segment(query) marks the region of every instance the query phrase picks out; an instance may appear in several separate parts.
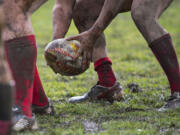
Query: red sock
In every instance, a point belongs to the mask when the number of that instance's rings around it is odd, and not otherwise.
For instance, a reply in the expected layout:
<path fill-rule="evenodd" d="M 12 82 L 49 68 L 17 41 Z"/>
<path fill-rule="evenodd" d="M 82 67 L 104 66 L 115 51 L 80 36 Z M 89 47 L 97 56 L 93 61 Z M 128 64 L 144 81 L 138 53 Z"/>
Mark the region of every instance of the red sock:
<path fill-rule="evenodd" d="M 165 72 L 170 84 L 171 92 L 172 94 L 175 91 L 179 91 L 180 93 L 180 73 L 179 66 L 175 50 L 174 49 L 173 44 L 171 38 L 169 34 L 167 34 L 154 41 L 149 45 L 154 54 L 158 60 L 160 64 L 164 71 Z"/>
<path fill-rule="evenodd" d="M 9 121 L 1 121 L 0 119 L 0 135 L 10 135 L 11 133 L 11 122 Z"/>
<path fill-rule="evenodd" d="M 30 36 L 26 36 L 10 40 L 6 41 L 5 44 L 5 48 L 7 59 L 8 62 L 14 79 L 16 84 L 15 87 L 16 91 L 15 92 L 15 105 L 16 105 L 22 109 L 24 115 L 29 116 L 27 117 L 32 117 L 31 105 L 32 103 L 32 95 L 33 89 L 34 73 L 37 55 L 37 51 L 35 37 L 34 35 L 28 35 Z"/>
<path fill-rule="evenodd" d="M 116 78 L 113 71 L 111 65 L 112 67 L 112 63 L 110 59 L 111 58 L 106 57 L 104 58 L 102 58 L 96 61 L 94 64 L 95 71 L 98 73 L 98 81 L 99 85 L 106 87 L 112 87 L 116 81 Z"/>
<path fill-rule="evenodd" d="M 32 104 L 35 105 L 40 106 L 44 106 L 48 103 L 48 99 L 43 88 L 39 75 L 38 70 L 36 65 L 35 70 L 34 82 L 33 93 L 33 97 Z"/>

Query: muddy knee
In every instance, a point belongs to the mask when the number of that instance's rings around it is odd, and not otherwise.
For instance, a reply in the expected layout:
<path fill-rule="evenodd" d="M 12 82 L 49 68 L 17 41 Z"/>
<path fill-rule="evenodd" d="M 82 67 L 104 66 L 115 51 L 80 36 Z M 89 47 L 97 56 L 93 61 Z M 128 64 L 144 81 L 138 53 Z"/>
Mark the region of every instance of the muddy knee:
<path fill-rule="evenodd" d="M 133 10 L 132 9 L 131 14 L 132 18 L 138 28 L 148 29 L 149 22 L 150 23 L 153 21 L 155 21 L 155 18 L 154 18 L 150 15 L 147 13 L 146 12 L 146 11 L 140 8 L 137 8 Z"/>
<path fill-rule="evenodd" d="M 165 8 L 166 7 L 162 5 L 162 1 L 160 0 L 134 0 L 132 7 L 131 12 L 132 17 L 137 27 L 140 31 L 148 43 L 150 43 L 156 39 L 167 33 L 167 31 L 159 24 L 158 19 L 160 15 L 161 15 Z M 165 0 L 168 1 L 170 0 Z"/>
<path fill-rule="evenodd" d="M 78 0 L 75 5 L 73 12 L 73 16 L 74 22 L 80 33 L 81 32 L 85 31 L 92 27 L 93 23 L 94 24 L 98 17 L 100 13 L 103 6 L 104 0 Z"/>
<path fill-rule="evenodd" d="M 156 13 L 151 12 L 147 10 L 144 9 L 146 8 L 137 8 L 133 10 L 132 9 L 131 14 L 133 19 L 137 27 L 148 43 L 150 43 L 156 39 L 167 33 L 165 29 L 160 25 L 158 21 L 158 16 L 157 18 Z"/>

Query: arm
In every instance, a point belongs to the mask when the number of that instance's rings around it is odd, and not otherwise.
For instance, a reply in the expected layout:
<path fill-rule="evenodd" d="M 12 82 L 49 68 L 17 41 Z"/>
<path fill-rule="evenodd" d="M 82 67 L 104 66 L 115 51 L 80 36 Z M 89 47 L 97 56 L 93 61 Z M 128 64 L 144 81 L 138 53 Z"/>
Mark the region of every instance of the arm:
<path fill-rule="evenodd" d="M 105 2 L 102 9 L 100 14 L 94 25 L 91 27 L 89 31 L 92 33 L 92 36 L 97 39 L 102 33 L 111 22 L 118 13 L 119 11 L 119 7 L 123 4 L 121 0 L 105 0 Z"/>
<path fill-rule="evenodd" d="M 83 64 L 81 65 L 85 65 L 88 64 L 92 57 L 93 46 L 98 38 L 113 19 L 118 13 L 120 8 L 122 5 L 124 1 L 122 0 L 105 0 L 103 7 L 99 16 L 94 25 L 88 30 L 78 35 L 73 37 L 67 38 L 67 40 L 78 40 L 80 42 L 81 46 L 76 56 L 76 58 L 80 56 L 82 53 L 83 51 Z"/>
<path fill-rule="evenodd" d="M 28 10 L 29 13 L 31 14 L 39 8 L 46 2 L 49 0 L 32 0 L 32 4 L 30 8 Z M 28 4 L 29 4 L 27 1 L 26 5 L 28 8 Z"/>
<path fill-rule="evenodd" d="M 72 17 L 72 13 L 75 2 L 75 0 L 56 0 L 56 1 L 53 11 L 53 40 L 60 38 L 63 38 L 67 32 L 69 27 L 71 23 Z"/>

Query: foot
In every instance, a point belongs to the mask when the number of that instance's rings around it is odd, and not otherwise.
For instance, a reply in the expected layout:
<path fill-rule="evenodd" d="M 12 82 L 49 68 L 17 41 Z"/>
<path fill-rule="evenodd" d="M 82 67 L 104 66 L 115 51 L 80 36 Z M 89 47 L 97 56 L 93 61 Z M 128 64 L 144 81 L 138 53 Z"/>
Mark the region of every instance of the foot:
<path fill-rule="evenodd" d="M 163 112 L 164 112 L 171 109 L 172 110 L 176 109 L 176 108 L 180 107 L 180 92 L 174 92 L 167 101 L 164 105 L 165 106 L 163 106 L 159 109 L 158 110 L 158 111 Z"/>
<path fill-rule="evenodd" d="M 37 122 L 35 118 L 35 116 L 34 116 L 31 118 L 28 117 L 24 115 L 21 116 L 21 117 L 13 127 L 13 130 L 16 131 L 32 130 L 37 130 L 38 129 Z"/>
<path fill-rule="evenodd" d="M 19 108 L 15 106 L 12 111 L 13 111 L 13 119 L 12 117 L 13 125 L 13 131 L 19 131 L 30 130 L 34 130 L 38 129 L 37 122 L 35 118 L 35 117 L 34 113 L 33 116 L 30 118 L 23 114 L 22 113 L 21 109 L 19 109 Z"/>
<path fill-rule="evenodd" d="M 41 106 L 32 105 L 32 109 L 33 113 L 37 113 L 49 115 L 54 115 L 55 113 L 53 102 L 49 99 L 51 98 L 48 98 L 48 102 L 45 106 L 41 107 Z"/>
<path fill-rule="evenodd" d="M 123 94 L 122 87 L 121 87 L 119 82 L 117 82 L 111 87 L 104 87 L 100 85 L 98 85 L 98 84 L 91 88 L 91 89 L 87 94 L 86 92 L 83 96 L 79 96 L 71 97 L 69 100 L 69 102 L 73 103 L 77 102 L 81 102 L 87 100 L 105 100 L 110 102 L 111 103 L 116 100 L 117 101 L 119 101 L 123 99 Z"/>

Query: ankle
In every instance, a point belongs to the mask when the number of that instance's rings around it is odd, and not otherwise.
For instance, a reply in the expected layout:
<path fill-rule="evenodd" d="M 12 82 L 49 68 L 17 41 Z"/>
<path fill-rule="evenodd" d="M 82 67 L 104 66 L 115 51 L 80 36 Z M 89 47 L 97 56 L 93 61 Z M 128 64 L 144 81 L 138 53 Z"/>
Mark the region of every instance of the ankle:
<path fill-rule="evenodd" d="M 111 60 L 107 57 L 100 59 L 94 63 L 94 67 L 96 72 L 97 72 L 98 76 L 98 81 L 99 85 L 106 87 L 111 87 L 115 84 L 116 80 L 116 78 L 113 71 L 111 66 L 112 64 Z"/>

